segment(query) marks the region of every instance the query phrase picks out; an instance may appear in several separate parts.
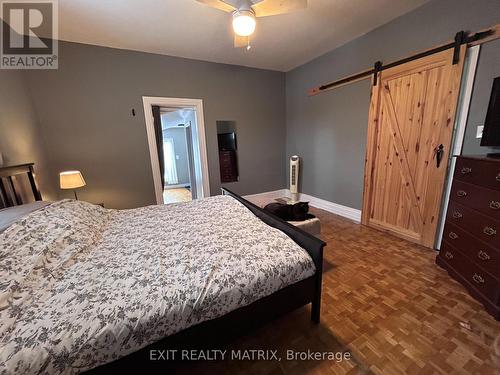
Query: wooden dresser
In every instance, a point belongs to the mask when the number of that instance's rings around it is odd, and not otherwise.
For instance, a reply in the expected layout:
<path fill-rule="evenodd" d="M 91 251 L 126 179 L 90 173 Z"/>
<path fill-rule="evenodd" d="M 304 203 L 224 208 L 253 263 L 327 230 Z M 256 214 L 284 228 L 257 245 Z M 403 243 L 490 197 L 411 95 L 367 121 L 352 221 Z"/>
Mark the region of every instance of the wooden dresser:
<path fill-rule="evenodd" d="M 472 296 L 481 302 L 492 316 L 500 320 L 500 159 L 459 156 L 457 159 L 446 217 L 441 248 L 436 260 L 437 264 L 446 269 L 451 276 L 464 285 Z"/>
<path fill-rule="evenodd" d="M 221 182 L 225 183 L 238 181 L 238 173 L 236 155 L 236 150 L 219 150 L 219 158 L 220 170 Z"/>

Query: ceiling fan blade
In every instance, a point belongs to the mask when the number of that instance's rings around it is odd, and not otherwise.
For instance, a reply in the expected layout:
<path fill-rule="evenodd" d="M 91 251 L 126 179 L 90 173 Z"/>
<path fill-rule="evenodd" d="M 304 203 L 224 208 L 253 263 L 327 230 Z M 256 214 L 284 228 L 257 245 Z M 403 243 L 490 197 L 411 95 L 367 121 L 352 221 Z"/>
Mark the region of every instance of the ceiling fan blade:
<path fill-rule="evenodd" d="M 307 8 L 307 0 L 263 0 L 251 6 L 257 17 L 272 16 L 281 14 L 288 13 L 295 10 Z"/>
<path fill-rule="evenodd" d="M 247 47 L 248 43 L 248 37 L 238 36 L 240 35 L 235 34 L 234 37 L 234 47 L 236 48 L 240 48 Z"/>
<path fill-rule="evenodd" d="M 233 6 L 221 0 L 195 0 L 201 3 L 217 9 L 222 10 L 226 12 L 232 12 L 236 9 Z"/>

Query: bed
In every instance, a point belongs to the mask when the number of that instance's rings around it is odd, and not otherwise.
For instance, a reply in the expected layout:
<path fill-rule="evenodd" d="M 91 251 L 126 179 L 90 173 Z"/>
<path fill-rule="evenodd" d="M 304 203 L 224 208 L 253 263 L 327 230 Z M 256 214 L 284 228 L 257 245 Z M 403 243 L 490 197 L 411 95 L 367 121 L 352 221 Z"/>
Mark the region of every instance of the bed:
<path fill-rule="evenodd" d="M 311 320 L 319 323 L 323 242 L 267 213 L 225 188 L 222 195 L 190 202 L 160 206 L 151 206 L 130 210 L 112 210 L 80 201 L 63 200 L 30 208 L 0 232 L 0 373 L 78 373 L 82 372 L 105 373 L 139 364 L 148 367 L 157 365 L 149 360 L 150 349 L 168 349 L 210 345 L 301 306 L 311 303 Z M 25 173 L 33 175 L 33 165 L 0 168 L 0 176 L 9 180 L 12 176 Z M 15 184 L 1 190 L 2 203 L 19 207 Z M 35 200 L 41 200 L 35 182 L 32 187 Z"/>

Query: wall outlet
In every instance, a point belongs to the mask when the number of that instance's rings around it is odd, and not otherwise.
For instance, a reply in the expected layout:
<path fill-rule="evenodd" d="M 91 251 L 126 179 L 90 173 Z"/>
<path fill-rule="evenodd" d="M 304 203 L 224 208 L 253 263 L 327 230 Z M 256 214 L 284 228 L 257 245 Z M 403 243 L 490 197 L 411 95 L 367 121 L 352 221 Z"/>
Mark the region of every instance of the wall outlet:
<path fill-rule="evenodd" d="M 482 125 L 478 125 L 480 126 L 477 126 L 476 138 L 482 138 L 483 130 L 484 126 Z"/>

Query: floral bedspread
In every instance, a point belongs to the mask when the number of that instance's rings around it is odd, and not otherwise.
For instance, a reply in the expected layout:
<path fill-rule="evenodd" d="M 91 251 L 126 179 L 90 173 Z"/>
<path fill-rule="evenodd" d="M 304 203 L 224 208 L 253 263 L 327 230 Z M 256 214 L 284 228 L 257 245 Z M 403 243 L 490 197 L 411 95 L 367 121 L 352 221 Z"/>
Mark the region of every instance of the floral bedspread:
<path fill-rule="evenodd" d="M 201 322 L 218 317 L 312 275 L 315 269 L 310 256 L 283 233 L 265 224 L 236 200 L 225 195 L 191 202 L 126 210 L 111 210 L 80 201 L 66 200 L 56 202 L 30 214 L 0 233 L 0 373 L 30 373 L 71 374 L 90 369 L 135 351 L 164 337 Z"/>

